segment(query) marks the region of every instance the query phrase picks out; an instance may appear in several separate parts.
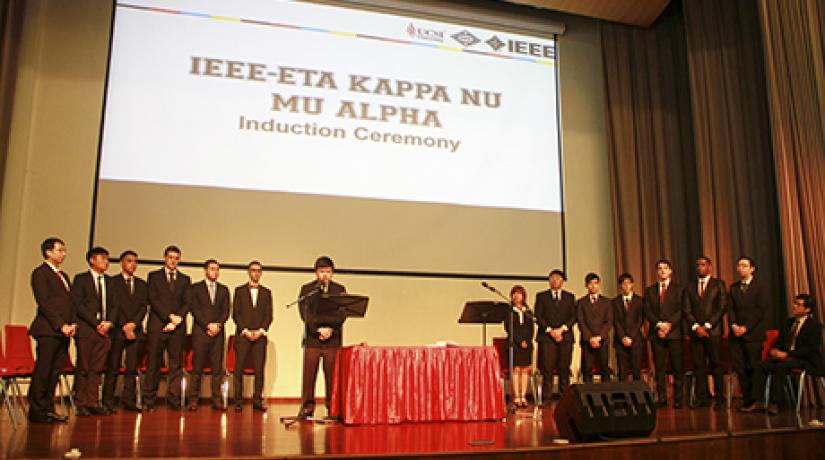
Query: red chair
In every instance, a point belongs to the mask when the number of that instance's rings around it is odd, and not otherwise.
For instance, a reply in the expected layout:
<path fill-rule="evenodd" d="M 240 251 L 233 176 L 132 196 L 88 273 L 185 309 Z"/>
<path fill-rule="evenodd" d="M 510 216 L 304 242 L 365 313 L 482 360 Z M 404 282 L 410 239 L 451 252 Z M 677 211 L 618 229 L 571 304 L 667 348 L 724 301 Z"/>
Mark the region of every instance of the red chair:
<path fill-rule="evenodd" d="M 762 351 L 762 355 L 761 359 L 764 361 L 768 359 L 768 355 L 769 351 L 773 347 L 779 336 L 779 330 L 767 330 L 765 333 L 765 339 L 763 342 Z"/>
<path fill-rule="evenodd" d="M 20 405 L 25 415 L 28 411 L 23 401 L 22 393 L 19 386 L 19 379 L 31 379 L 35 363 L 27 327 L 18 325 L 5 325 L 5 368 L 14 375 L 9 376 L 9 381 L 17 395 Z"/>
<path fill-rule="evenodd" d="M 3 353 L 2 338 L 0 336 L 0 393 L 1 393 L 12 423 L 12 428 L 16 430 L 17 424 L 17 418 L 18 408 L 23 409 L 23 397 L 17 384 L 16 379 L 20 374 L 8 364 Z M 25 420 L 25 411 L 23 410 L 23 416 Z"/>
<path fill-rule="evenodd" d="M 68 353 L 67 354 L 63 370 L 59 378 L 60 391 L 61 393 L 60 398 L 64 404 L 73 412 L 76 408 L 73 396 L 73 391 L 72 386 L 69 385 L 68 378 L 69 375 L 75 375 L 76 368 Z"/>

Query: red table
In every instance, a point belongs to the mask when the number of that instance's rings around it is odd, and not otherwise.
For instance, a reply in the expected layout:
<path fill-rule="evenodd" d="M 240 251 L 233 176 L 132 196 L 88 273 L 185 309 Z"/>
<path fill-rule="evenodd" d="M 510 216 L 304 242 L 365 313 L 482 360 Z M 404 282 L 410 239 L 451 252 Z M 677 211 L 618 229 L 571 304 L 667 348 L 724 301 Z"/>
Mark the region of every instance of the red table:
<path fill-rule="evenodd" d="M 470 421 L 503 419 L 505 415 L 498 354 L 493 347 L 387 347 L 349 346 L 339 350 L 335 365 L 334 389 L 331 404 L 331 415 L 342 419 L 345 424 L 393 424 L 409 421 Z"/>

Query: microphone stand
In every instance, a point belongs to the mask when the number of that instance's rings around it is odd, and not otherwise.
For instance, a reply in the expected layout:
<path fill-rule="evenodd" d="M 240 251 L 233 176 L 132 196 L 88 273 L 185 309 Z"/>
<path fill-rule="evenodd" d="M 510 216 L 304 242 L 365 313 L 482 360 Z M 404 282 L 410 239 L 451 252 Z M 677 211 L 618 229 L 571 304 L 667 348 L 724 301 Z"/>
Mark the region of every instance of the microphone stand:
<path fill-rule="evenodd" d="M 510 306 L 510 310 L 508 313 L 508 329 L 509 358 L 508 362 L 509 368 L 509 373 L 511 381 L 511 386 L 513 390 L 513 399 L 507 410 L 508 414 L 519 416 L 518 415 L 515 404 L 514 352 L 515 343 L 514 342 L 514 321 L 512 308 L 513 306 L 512 299 L 507 297 L 495 287 L 486 283 L 481 283 L 485 288 L 507 301 Z M 534 401 L 534 410 L 531 418 L 540 418 L 540 411 L 538 401 Z M 523 313 L 534 319 L 533 314 L 528 310 Z M 535 391 L 533 396 L 536 397 Z"/>

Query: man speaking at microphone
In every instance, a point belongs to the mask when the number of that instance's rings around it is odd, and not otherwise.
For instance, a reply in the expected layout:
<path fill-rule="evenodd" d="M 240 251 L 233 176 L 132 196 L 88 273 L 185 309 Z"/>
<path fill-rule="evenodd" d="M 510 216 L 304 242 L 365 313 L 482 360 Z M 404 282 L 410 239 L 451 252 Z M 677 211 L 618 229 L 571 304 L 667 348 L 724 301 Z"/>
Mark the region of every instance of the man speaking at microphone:
<path fill-rule="evenodd" d="M 303 342 L 304 354 L 302 385 L 302 405 L 298 416 L 307 417 L 313 416 L 315 407 L 315 390 L 318 368 L 322 357 L 323 363 L 325 383 L 325 402 L 328 414 L 332 395 L 334 366 L 337 351 L 342 346 L 342 327 L 344 319 L 343 315 L 332 322 L 329 315 L 320 316 L 319 307 L 322 299 L 329 296 L 345 294 L 346 290 L 344 286 L 333 281 L 334 263 L 328 256 L 321 256 L 315 262 L 314 267 L 316 280 L 303 285 L 300 290 L 299 298 L 303 299 L 299 304 L 301 318 L 305 324 L 304 338 Z"/>

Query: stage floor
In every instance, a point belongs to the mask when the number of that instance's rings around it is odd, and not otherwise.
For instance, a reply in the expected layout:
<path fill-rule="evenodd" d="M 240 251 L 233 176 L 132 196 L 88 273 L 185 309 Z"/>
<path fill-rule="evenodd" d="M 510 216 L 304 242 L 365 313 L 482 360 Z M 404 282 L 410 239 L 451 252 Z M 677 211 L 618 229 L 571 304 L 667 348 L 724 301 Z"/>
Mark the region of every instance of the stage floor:
<path fill-rule="evenodd" d="M 278 419 L 297 413 L 298 404 L 270 402 L 268 413 L 253 412 L 248 403 L 239 414 L 231 409 L 225 413 L 215 412 L 206 404 L 196 412 L 174 412 L 163 407 L 149 413 L 137 414 L 123 411 L 104 417 L 70 418 L 68 423 L 23 426 L 13 430 L 4 406 L 0 422 L 0 458 L 61 458 L 70 448 L 78 448 L 84 458 L 151 457 L 208 458 L 273 458 L 328 455 L 386 457 L 424 457 L 449 453 L 451 458 L 485 455 L 491 458 L 542 458 L 551 453 L 558 458 L 633 458 L 662 455 L 668 458 L 795 458 L 825 458 L 825 430 L 811 425 L 811 420 L 825 420 L 825 409 L 804 409 L 798 418 L 788 408 L 779 415 L 743 414 L 734 410 L 680 409 L 664 408 L 659 411 L 656 431 L 648 438 L 591 444 L 557 444 L 558 436 L 553 419 L 553 405 L 544 408 L 539 419 L 517 416 L 502 422 L 434 423 L 347 427 L 339 424 L 321 425 L 303 422 L 287 428 Z M 525 416 L 533 410 L 522 410 Z M 473 446 L 478 441 L 487 444 Z"/>

